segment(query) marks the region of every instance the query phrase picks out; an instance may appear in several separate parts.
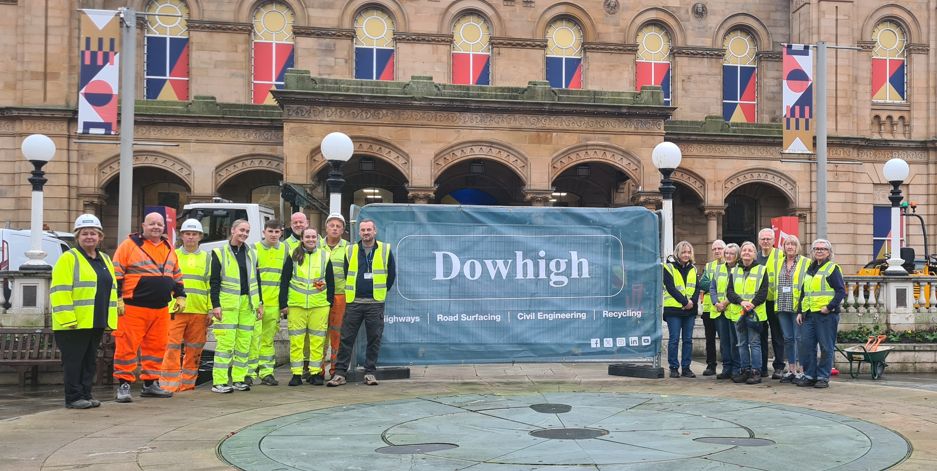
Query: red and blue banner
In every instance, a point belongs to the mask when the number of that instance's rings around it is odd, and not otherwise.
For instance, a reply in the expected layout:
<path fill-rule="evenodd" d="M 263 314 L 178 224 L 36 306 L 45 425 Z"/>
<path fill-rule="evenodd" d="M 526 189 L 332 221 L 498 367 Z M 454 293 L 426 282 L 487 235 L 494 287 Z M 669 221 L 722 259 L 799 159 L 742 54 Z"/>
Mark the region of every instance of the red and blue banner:
<path fill-rule="evenodd" d="M 546 75 L 551 87 L 555 88 L 578 89 L 582 89 L 582 57 L 577 57 L 546 56 Z"/>
<path fill-rule="evenodd" d="M 367 47 L 355 46 L 355 78 L 367 80 L 383 80 L 385 81 L 394 79 L 394 48 L 385 48 Z"/>
<path fill-rule="evenodd" d="M 756 122 L 756 92 L 757 66 L 723 65 L 723 116 L 725 121 L 730 122 L 752 123 Z"/>
<path fill-rule="evenodd" d="M 635 91 L 640 91 L 643 86 L 661 86 L 664 96 L 664 104 L 668 106 L 671 104 L 671 66 L 670 62 L 645 61 L 637 60 L 635 64 L 636 77 L 635 86 Z"/>
<path fill-rule="evenodd" d="M 84 9 L 80 11 L 78 112 L 78 133 L 110 135 L 119 133 L 117 117 L 118 105 L 120 22 L 117 11 Z"/>
<path fill-rule="evenodd" d="M 454 52 L 452 55 L 452 83 L 460 85 L 490 85 L 490 54 L 484 53 L 466 53 Z"/>
<path fill-rule="evenodd" d="M 902 59 L 886 58 L 872 58 L 872 99 L 876 101 L 883 101 L 902 102 L 906 100 L 906 72 L 905 61 Z"/>
<path fill-rule="evenodd" d="M 891 206 L 873 206 L 873 259 L 878 260 L 885 260 L 890 256 L 891 226 Z M 904 238 L 904 230 L 905 222 L 904 215 L 901 215 L 899 222 L 899 242 L 903 244 Z"/>
<path fill-rule="evenodd" d="M 253 45 L 253 96 L 252 103 L 257 104 L 275 104 L 270 91 L 275 88 L 279 89 L 283 87 L 285 74 L 288 69 L 294 66 L 294 43 L 259 41 L 254 40 Z"/>
<path fill-rule="evenodd" d="M 145 95 L 147 100 L 164 100 L 187 101 L 189 96 L 188 80 L 189 76 L 189 37 L 178 37 L 147 35 L 145 39 L 146 57 Z"/>
<path fill-rule="evenodd" d="M 782 50 L 783 76 L 782 87 L 783 94 L 782 101 L 783 124 L 782 153 L 813 153 L 814 149 L 813 139 L 815 132 L 813 124 L 814 105 L 813 100 L 813 56 L 811 46 L 799 44 L 788 44 Z"/>

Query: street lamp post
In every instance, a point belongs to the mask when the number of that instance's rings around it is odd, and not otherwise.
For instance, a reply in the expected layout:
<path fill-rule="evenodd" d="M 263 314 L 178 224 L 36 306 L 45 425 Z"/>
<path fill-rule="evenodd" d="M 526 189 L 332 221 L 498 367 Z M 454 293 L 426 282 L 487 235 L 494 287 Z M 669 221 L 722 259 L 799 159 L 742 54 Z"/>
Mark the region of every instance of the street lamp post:
<path fill-rule="evenodd" d="M 50 266 L 44 259 L 46 255 L 41 246 L 43 221 L 43 187 L 47 180 L 44 176 L 43 166 L 53 159 L 56 149 L 55 143 L 47 136 L 40 134 L 34 134 L 25 138 L 21 145 L 21 150 L 25 158 L 33 164 L 34 168 L 28 181 L 32 184 L 32 198 L 30 236 L 30 249 L 24 253 L 29 259 L 20 266 L 20 270 L 51 270 Z"/>
<path fill-rule="evenodd" d="M 682 152 L 676 144 L 664 141 L 654 147 L 652 154 L 652 162 L 662 175 L 660 190 L 662 196 L 663 236 L 663 256 L 665 261 L 673 252 L 673 213 L 672 198 L 676 188 L 670 177 L 682 160 Z"/>
<path fill-rule="evenodd" d="M 898 158 L 893 158 L 884 164 L 883 174 L 892 186 L 889 198 L 891 204 L 891 221 L 890 256 L 888 260 L 888 266 L 884 273 L 887 276 L 907 276 L 908 272 L 902 267 L 903 261 L 900 254 L 900 204 L 903 199 L 900 186 L 909 175 L 909 166 L 905 160 Z"/>
<path fill-rule="evenodd" d="M 326 182 L 330 197 L 329 211 L 333 214 L 341 214 L 341 202 L 342 188 L 345 182 L 341 166 L 351 158 L 354 150 L 354 146 L 352 141 L 346 134 L 339 132 L 332 132 L 323 139 L 321 145 L 321 151 L 324 157 L 330 163 L 330 170 Z"/>

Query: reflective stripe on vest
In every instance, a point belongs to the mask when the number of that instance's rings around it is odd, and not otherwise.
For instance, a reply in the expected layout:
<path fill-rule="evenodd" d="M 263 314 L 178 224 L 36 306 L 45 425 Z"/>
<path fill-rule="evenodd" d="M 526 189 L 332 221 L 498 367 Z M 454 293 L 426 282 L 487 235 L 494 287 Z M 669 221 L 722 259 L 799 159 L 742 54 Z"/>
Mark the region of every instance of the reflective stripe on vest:
<path fill-rule="evenodd" d="M 279 302 L 280 282 L 285 259 L 290 256 L 290 252 L 289 245 L 284 242 L 279 243 L 274 246 L 267 247 L 262 240 L 255 244 L 257 259 L 261 297 L 266 309 L 272 309 L 278 307 Z"/>
<path fill-rule="evenodd" d="M 691 267 L 688 274 L 688 279 L 684 280 L 680 271 L 669 262 L 663 267 L 671 274 L 675 288 L 688 299 L 691 293 L 695 290 L 697 282 L 696 279 L 696 267 Z M 665 287 L 663 291 L 663 305 L 665 308 L 669 307 L 682 308 L 683 306 L 674 298 L 673 298 Z"/>
<path fill-rule="evenodd" d="M 716 287 L 715 291 L 717 300 L 721 302 L 727 299 L 727 292 L 729 271 L 726 264 L 722 262 L 715 267 L 712 275 L 710 276 L 714 277 L 716 283 Z M 728 304 L 724 312 L 717 311 L 713 305 L 710 311 L 710 318 L 716 318 L 721 316 L 731 308 L 732 304 Z"/>
<path fill-rule="evenodd" d="M 387 288 L 386 284 L 387 280 L 387 269 L 391 249 L 391 245 L 376 240 L 376 246 L 371 268 L 372 269 L 373 297 L 376 301 L 384 301 L 386 298 Z M 346 302 L 349 303 L 353 302 L 355 298 L 355 288 L 357 280 L 358 268 L 359 244 L 355 243 L 348 246 L 347 259 L 348 257 L 348 270 L 346 276 Z"/>
<path fill-rule="evenodd" d="M 50 287 L 50 301 L 52 313 L 52 330 L 79 329 L 94 328 L 94 303 L 97 291 L 97 273 L 76 247 L 62 254 L 53 269 Z M 113 264 L 109 257 L 102 252 L 98 252 L 105 264 L 112 278 L 112 282 L 106 327 L 114 330 L 117 326 L 117 285 Z"/>
<path fill-rule="evenodd" d="M 820 267 L 815 275 L 805 274 L 803 287 L 804 291 L 804 302 L 803 311 L 816 312 L 820 312 L 822 308 L 829 305 L 835 296 L 835 292 L 829 284 L 827 278 L 834 272 L 838 265 L 828 260 L 824 265 Z"/>
<path fill-rule="evenodd" d="M 780 256 L 782 253 L 780 249 L 772 247 L 771 251 L 764 265 L 769 282 L 767 301 L 776 301 L 777 297 L 777 275 L 780 265 L 782 257 Z"/>
<path fill-rule="evenodd" d="M 313 254 L 306 253 L 302 263 L 297 265 L 294 260 L 292 276 L 290 280 L 287 306 L 306 308 L 329 306 L 324 272 L 329 260 L 328 253 L 323 250 L 317 250 Z M 316 282 L 320 282 L 321 288 L 316 287 Z"/>
<path fill-rule="evenodd" d="M 198 249 L 193 253 L 186 252 L 184 248 L 176 249 L 176 254 L 182 273 L 182 278 L 186 294 L 185 313 L 198 314 L 207 314 L 211 309 L 209 290 L 210 268 L 211 268 L 210 253 Z M 174 307 L 175 299 L 170 302 L 170 311 Z"/>
<path fill-rule="evenodd" d="M 241 292 L 239 266 L 235 255 L 232 251 L 230 244 L 226 244 L 222 247 L 214 249 L 214 253 L 218 256 L 221 266 L 221 288 L 219 299 L 222 309 L 226 310 L 239 308 Z M 261 303 L 256 276 L 256 256 L 251 246 L 245 246 L 245 256 L 249 295 L 248 299 L 251 304 L 251 309 L 256 309 Z"/>
<path fill-rule="evenodd" d="M 708 279 L 711 281 L 715 276 L 715 272 L 718 261 L 716 260 L 712 260 L 705 265 L 702 279 Z M 713 311 L 713 304 L 711 300 L 711 296 L 708 293 L 710 287 L 708 284 L 707 286 L 702 286 L 700 291 L 705 290 L 707 293 L 704 295 L 702 304 L 704 313 Z"/>
<path fill-rule="evenodd" d="M 346 280 L 344 259 L 347 253 L 348 241 L 340 239 L 338 244 L 333 249 L 329 246 L 324 238 L 320 240 L 319 247 L 325 250 L 329 255 L 330 260 L 332 264 L 335 287 L 335 294 L 344 294 L 345 290 Z"/>
<path fill-rule="evenodd" d="M 741 266 L 735 267 L 733 273 L 733 286 L 735 293 L 745 301 L 752 301 L 760 288 L 767 273 L 767 269 L 762 265 L 756 265 L 746 274 Z M 763 303 L 755 307 L 755 309 L 758 319 L 763 321 L 767 319 L 767 313 L 765 304 Z M 739 306 L 738 315 L 741 315 L 742 310 Z M 732 320 L 738 320 L 738 316 L 734 319 L 727 315 Z"/>

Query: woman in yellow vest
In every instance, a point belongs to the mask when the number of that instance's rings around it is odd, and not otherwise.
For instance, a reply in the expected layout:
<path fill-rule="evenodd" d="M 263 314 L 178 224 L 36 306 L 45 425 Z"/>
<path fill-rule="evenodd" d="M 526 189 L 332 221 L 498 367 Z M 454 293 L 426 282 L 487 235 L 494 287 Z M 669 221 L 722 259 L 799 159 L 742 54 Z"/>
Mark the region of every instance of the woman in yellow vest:
<path fill-rule="evenodd" d="M 806 271 L 803 284 L 803 290 L 800 295 L 800 308 L 797 318 L 797 323 L 803 325 L 802 341 L 799 347 L 800 359 L 804 369 L 804 375 L 795 384 L 802 387 L 828 388 L 834 353 L 841 304 L 846 294 L 841 268 L 833 260 L 832 244 L 826 239 L 816 239 L 812 245 L 812 260 Z M 819 361 L 816 355 L 818 345 L 820 352 Z"/>
<path fill-rule="evenodd" d="M 302 377 L 304 362 L 304 347 L 308 337 L 309 347 L 309 366 L 312 377 L 310 385 L 325 385 L 324 377 L 321 365 L 328 325 L 329 312 L 335 289 L 334 275 L 328 252 L 319 248 L 318 232 L 313 228 L 307 228 L 301 234 L 302 242 L 284 262 L 280 287 L 280 304 L 283 313 L 287 314 L 290 345 L 290 366 L 292 377 L 288 386 L 299 386 L 302 382 Z"/>
<path fill-rule="evenodd" d="M 682 377 L 694 378 L 695 374 L 690 369 L 692 350 L 692 337 L 697 311 L 697 307 L 694 301 L 698 299 L 697 272 L 694 263 L 694 253 L 692 245 L 686 241 L 681 241 L 674 248 L 674 259 L 669 260 L 663 267 L 663 280 L 664 284 L 663 303 L 663 316 L 668 328 L 668 362 L 670 369 L 670 378 L 677 378 L 681 376 L 678 366 L 682 368 Z M 678 345 L 682 339 L 682 357 L 678 360 Z"/>
<path fill-rule="evenodd" d="M 747 241 L 740 246 L 740 264 L 733 269 L 729 276 L 727 296 L 731 304 L 736 305 L 740 312 L 739 317 L 735 324 L 738 337 L 738 346 L 741 363 L 739 377 L 733 377 L 733 381 L 738 383 L 757 384 L 761 382 L 761 374 L 759 362 L 761 358 L 761 332 L 767 319 L 767 312 L 765 306 L 770 282 L 764 266 L 759 264 L 756 259 L 756 249 L 754 243 Z"/>
<path fill-rule="evenodd" d="M 113 265 L 109 257 L 97 248 L 104 236 L 102 226 L 98 218 L 90 214 L 83 214 L 75 221 L 74 234 L 79 247 L 65 252 L 58 260 L 52 270 L 50 297 L 52 313 L 52 326 L 57 347 L 61 350 L 64 375 L 65 402 L 66 408 L 85 409 L 100 406 L 100 402 L 92 397 L 91 392 L 96 366 L 97 352 L 105 329 L 114 330 L 117 326 L 117 284 Z"/>
<path fill-rule="evenodd" d="M 209 283 L 211 254 L 200 249 L 199 244 L 203 235 L 202 223 L 195 219 L 185 220 L 180 229 L 181 247 L 175 251 L 182 274 L 182 279 L 187 296 L 184 312 L 177 312 L 170 306 L 171 317 L 169 328 L 169 336 L 162 364 L 159 384 L 163 389 L 174 392 L 179 391 L 194 390 L 207 333 L 207 329 L 211 322 L 209 294 Z"/>
<path fill-rule="evenodd" d="M 798 357 L 798 346 L 801 339 L 801 329 L 796 320 L 796 315 L 799 310 L 800 294 L 809 260 L 800 254 L 801 248 L 799 238 L 793 235 L 787 235 L 782 244 L 783 253 L 779 257 L 779 261 L 776 276 L 777 289 L 776 312 L 782 330 L 784 342 L 784 351 L 786 355 L 788 368 L 781 377 L 780 383 L 792 383 L 795 378 L 802 376 L 802 370 Z"/>
<path fill-rule="evenodd" d="M 740 247 L 734 243 L 727 244 L 723 252 L 724 263 L 716 267 L 715 273 L 710 285 L 710 292 L 712 296 L 713 311 L 721 314 L 715 318 L 716 327 L 720 340 L 720 349 L 723 360 L 723 370 L 716 377 L 720 380 L 731 379 L 740 375 L 740 357 L 737 345 L 738 341 L 735 324 L 742 310 L 737 306 L 730 304 L 727 296 L 729 275 L 736 266 L 738 261 Z"/>

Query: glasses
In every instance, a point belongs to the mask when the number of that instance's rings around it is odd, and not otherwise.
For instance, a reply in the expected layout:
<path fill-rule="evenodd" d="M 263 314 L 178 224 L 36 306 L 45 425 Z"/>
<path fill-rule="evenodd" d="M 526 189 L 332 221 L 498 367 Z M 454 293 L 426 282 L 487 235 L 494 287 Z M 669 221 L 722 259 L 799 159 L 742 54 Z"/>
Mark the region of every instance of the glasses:
<path fill-rule="evenodd" d="M 829 251 L 829 249 L 824 247 L 815 247 L 811 250 L 816 251 Z"/>

